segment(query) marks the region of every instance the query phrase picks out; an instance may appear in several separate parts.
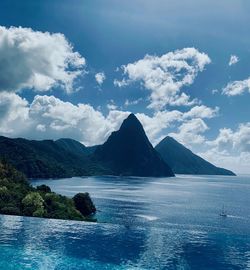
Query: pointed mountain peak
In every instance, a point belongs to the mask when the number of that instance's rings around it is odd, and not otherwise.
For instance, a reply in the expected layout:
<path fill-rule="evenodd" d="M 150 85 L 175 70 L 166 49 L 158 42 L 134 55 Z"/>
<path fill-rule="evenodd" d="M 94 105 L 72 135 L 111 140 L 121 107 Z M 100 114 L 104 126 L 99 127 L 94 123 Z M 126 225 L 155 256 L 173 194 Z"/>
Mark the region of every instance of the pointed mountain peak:
<path fill-rule="evenodd" d="M 160 142 L 166 142 L 170 141 L 178 143 L 173 137 L 167 136 Z"/>
<path fill-rule="evenodd" d="M 141 123 L 140 122 L 137 118 L 132 112 L 123 122 L 121 126 L 121 127 L 126 126 L 138 126 L 142 127 Z"/>
<path fill-rule="evenodd" d="M 112 133 L 105 143 L 97 148 L 95 152 L 95 158 L 99 161 L 101 161 L 104 166 L 108 166 L 111 170 L 110 174 L 120 175 L 141 176 L 172 176 L 174 175 L 172 171 L 155 150 L 148 139 L 141 123 L 134 114 L 130 114 L 123 122 L 119 130 Z"/>
<path fill-rule="evenodd" d="M 130 114 L 127 118 L 126 120 L 133 120 L 131 121 L 137 120 L 138 122 L 138 120 L 134 113 L 130 113 Z"/>
<path fill-rule="evenodd" d="M 130 137 L 133 136 L 142 136 L 146 141 L 146 135 L 143 127 L 141 123 L 134 114 L 131 113 L 123 122 L 121 125 L 119 130 L 112 133 L 127 134 L 126 136 Z"/>
<path fill-rule="evenodd" d="M 166 136 L 165 138 L 160 141 L 156 147 L 159 145 L 171 144 L 172 145 L 176 147 L 180 147 L 185 148 L 188 150 L 188 149 L 174 138 L 170 136 Z"/>

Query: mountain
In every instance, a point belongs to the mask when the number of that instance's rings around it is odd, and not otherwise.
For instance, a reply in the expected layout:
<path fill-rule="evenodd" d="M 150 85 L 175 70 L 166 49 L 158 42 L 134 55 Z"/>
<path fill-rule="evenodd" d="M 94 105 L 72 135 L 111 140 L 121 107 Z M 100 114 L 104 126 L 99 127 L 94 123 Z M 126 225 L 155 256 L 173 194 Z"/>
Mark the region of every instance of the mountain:
<path fill-rule="evenodd" d="M 148 139 L 141 124 L 132 113 L 123 123 L 119 131 L 113 132 L 104 145 L 87 147 L 79 142 L 72 139 L 64 138 L 55 141 L 51 140 L 43 140 L 39 141 L 20 138 L 14 139 L 0 136 L 0 158 L 4 159 L 20 171 L 30 178 L 57 178 L 90 175 L 102 175 L 106 174 L 117 175 L 146 176 L 174 176 L 173 172 L 156 151 L 151 144 Z"/>
<path fill-rule="evenodd" d="M 130 114 L 127 119 L 124 120 L 119 130 L 112 133 L 106 142 L 102 145 L 97 147 L 94 153 L 94 158 L 105 167 L 110 169 L 109 173 L 115 175 L 119 175 L 140 176 L 145 177 L 150 176 L 154 177 L 175 176 L 171 169 L 163 160 L 153 147 L 149 141 L 141 124 L 134 114 Z"/>
<path fill-rule="evenodd" d="M 176 174 L 190 174 L 211 175 L 236 175 L 231 171 L 217 167 L 195 154 L 171 137 L 168 136 L 162 140 L 155 148 L 162 157 L 169 165 Z"/>
<path fill-rule="evenodd" d="M 89 149 L 80 143 L 70 139 L 61 139 L 56 141 L 50 140 L 36 141 L 19 138 L 15 139 L 0 136 L 0 157 L 5 159 L 17 169 L 25 174 L 28 178 L 50 178 L 57 177 L 55 178 L 66 177 L 79 176 L 102 173 L 101 168 L 90 159 L 89 154 Z"/>
<path fill-rule="evenodd" d="M 75 140 L 67 138 L 62 138 L 55 141 L 55 142 L 58 146 L 62 148 L 66 151 L 79 155 L 81 155 L 86 156 L 88 153 L 88 148 L 79 142 Z"/>
<path fill-rule="evenodd" d="M 78 155 L 81 156 L 87 156 L 93 153 L 95 150 L 97 146 L 86 147 L 86 146 L 79 142 L 75 140 L 67 138 L 62 138 L 57 140 L 54 142 L 65 150 Z"/>

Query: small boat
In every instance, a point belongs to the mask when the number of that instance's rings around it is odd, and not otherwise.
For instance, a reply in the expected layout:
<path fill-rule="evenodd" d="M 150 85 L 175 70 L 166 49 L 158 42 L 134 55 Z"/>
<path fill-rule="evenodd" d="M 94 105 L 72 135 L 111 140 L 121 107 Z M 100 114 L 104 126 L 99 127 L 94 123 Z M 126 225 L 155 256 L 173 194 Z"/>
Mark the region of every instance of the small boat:
<path fill-rule="evenodd" d="M 224 206 L 223 204 L 222 210 L 219 215 L 222 217 L 227 217 L 227 214 L 225 210 Z"/>

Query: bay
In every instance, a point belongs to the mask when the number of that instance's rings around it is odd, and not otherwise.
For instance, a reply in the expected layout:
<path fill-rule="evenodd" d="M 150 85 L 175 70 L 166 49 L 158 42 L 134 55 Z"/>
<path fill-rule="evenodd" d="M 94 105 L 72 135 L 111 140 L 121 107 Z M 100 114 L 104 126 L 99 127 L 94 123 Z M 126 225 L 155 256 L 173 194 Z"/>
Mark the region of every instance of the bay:
<path fill-rule="evenodd" d="M 221 176 L 194 176 L 180 175 L 175 178 L 145 178 L 123 177 L 78 177 L 67 179 L 32 180 L 33 185 L 47 184 L 54 191 L 70 197 L 79 192 L 90 192 L 98 211 L 96 215 L 99 223 L 92 223 L 46 219 L 9 216 L 0 215 L 0 269 L 127 269 L 250 269 L 250 176 L 229 177 Z M 226 218 L 219 216 L 223 204 L 228 214 Z"/>

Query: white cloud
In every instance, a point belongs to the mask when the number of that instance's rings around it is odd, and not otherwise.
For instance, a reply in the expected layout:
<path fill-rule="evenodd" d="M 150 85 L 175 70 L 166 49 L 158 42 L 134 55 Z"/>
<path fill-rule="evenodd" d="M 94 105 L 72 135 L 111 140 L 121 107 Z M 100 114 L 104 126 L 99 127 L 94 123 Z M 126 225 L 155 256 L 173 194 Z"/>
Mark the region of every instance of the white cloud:
<path fill-rule="evenodd" d="M 110 103 L 107 104 L 107 109 L 110 110 L 117 110 L 117 108 L 118 108 L 113 99 L 112 100 L 111 98 Z"/>
<path fill-rule="evenodd" d="M 190 147 L 204 143 L 207 140 L 203 134 L 209 129 L 207 125 L 203 119 L 210 119 L 218 116 L 219 109 L 218 107 L 212 108 L 208 107 L 204 105 L 199 105 L 201 106 L 196 106 L 192 108 L 188 111 L 183 113 L 179 112 L 179 115 L 175 115 L 181 125 L 178 126 L 177 132 L 171 132 L 169 135 L 173 137 L 177 140 L 185 145 L 185 146 Z"/>
<path fill-rule="evenodd" d="M 248 79 L 240 81 L 235 81 L 231 82 L 223 89 L 222 93 L 225 95 L 230 96 L 234 96 L 243 94 L 246 91 L 250 92 L 250 78 L 248 78 Z"/>
<path fill-rule="evenodd" d="M 236 64 L 240 61 L 239 60 L 238 56 L 234 55 L 231 55 L 230 58 L 228 65 L 231 66 Z"/>
<path fill-rule="evenodd" d="M 104 81 L 106 78 L 105 74 L 103 73 L 105 72 L 101 72 L 96 74 L 95 73 L 95 78 L 98 84 L 101 85 L 102 85 Z"/>
<path fill-rule="evenodd" d="M 167 135 L 167 133 L 166 129 L 171 125 L 175 123 L 178 123 L 182 121 L 182 112 L 181 112 L 177 110 L 172 110 L 174 111 L 159 111 L 155 113 L 151 117 L 145 114 L 141 113 L 137 113 L 136 115 L 143 125 L 146 133 L 149 138 L 149 139 L 154 145 L 159 142 L 159 140 Z"/>
<path fill-rule="evenodd" d="M 155 112 L 151 117 L 145 114 L 138 113 L 136 115 L 142 123 L 149 138 L 152 143 L 154 144 L 158 143 L 161 139 L 167 135 L 169 131 L 167 129 L 171 127 L 172 128 L 179 126 L 178 133 L 171 133 L 170 135 L 175 137 L 177 140 L 177 137 L 183 143 L 187 145 L 197 144 L 202 140 L 203 142 L 205 138 L 198 134 L 205 132 L 204 125 L 207 127 L 205 123 L 202 119 L 208 119 L 216 117 L 218 114 L 219 109 L 217 107 L 213 109 L 202 105 L 200 106 L 196 106 L 186 112 L 181 112 L 177 110 L 167 111 L 168 110 Z"/>
<path fill-rule="evenodd" d="M 56 86 L 62 87 L 65 91 L 69 93 L 73 91 L 73 85 L 75 80 L 84 72 L 85 60 L 79 53 L 73 51 L 73 47 L 67 40 L 64 35 L 59 33 L 53 34 L 46 32 L 35 31 L 29 28 L 15 27 L 8 28 L 4 27 L 0 27 L 0 91 L 16 92 L 25 89 L 32 89 L 36 91 L 47 91 Z"/>
<path fill-rule="evenodd" d="M 249 166 L 250 162 L 250 123 L 241 123 L 235 131 L 229 128 L 224 128 L 219 130 L 219 133 L 216 139 L 204 142 L 204 145 L 207 145 L 207 149 L 198 154 L 218 166 L 225 167 L 230 169 L 236 172 L 246 173 L 250 172 Z"/>
<path fill-rule="evenodd" d="M 118 129 L 124 119 L 128 116 L 129 112 L 117 110 L 112 99 L 109 104 L 113 106 L 106 117 L 98 109 L 94 109 L 91 105 L 80 103 L 76 105 L 69 102 L 65 102 L 53 96 L 41 95 L 36 96 L 31 104 L 16 94 L 7 92 L 0 92 L 0 133 L 6 136 L 15 137 L 20 136 L 35 139 L 55 139 L 63 137 L 67 137 L 75 139 L 82 142 L 86 145 L 102 144 L 107 138 L 111 132 Z M 169 111 L 159 111 L 150 116 L 143 113 L 135 114 L 142 123 L 151 142 L 155 144 L 164 136 L 168 135 L 168 128 L 176 127 L 182 123 L 179 129 L 180 133 L 186 135 L 191 136 L 191 131 L 196 130 L 194 141 L 197 141 L 198 133 L 204 130 L 197 128 L 198 124 L 194 127 L 188 128 L 189 121 L 199 116 L 201 118 L 211 118 L 216 116 L 217 108 L 213 109 L 203 106 L 197 106 L 184 113 L 177 110 Z M 203 123 L 201 119 L 197 121 Z"/>
<path fill-rule="evenodd" d="M 183 49 L 168 53 L 159 57 L 155 56 L 147 55 L 142 59 L 135 62 L 124 65 L 121 68 L 125 77 L 120 81 L 116 79 L 114 82 L 115 85 L 120 87 L 128 85 L 134 82 L 140 82 L 145 89 L 151 91 L 149 108 L 152 108 L 157 110 L 162 109 L 167 105 L 179 106 L 184 105 L 190 106 L 198 102 L 195 100 L 190 100 L 190 96 L 185 93 L 181 92 L 182 87 L 192 85 L 199 72 L 203 71 L 206 65 L 210 63 L 211 61 L 207 54 L 199 52 L 196 48 L 185 48 Z"/>
<path fill-rule="evenodd" d="M 120 117 L 114 117 L 111 111 L 107 118 L 105 118 L 102 113 L 87 104 L 79 104 L 75 105 L 71 103 L 63 101 L 53 96 L 36 96 L 29 109 L 29 114 L 32 120 L 37 124 L 42 125 L 43 129 L 46 129 L 46 137 L 51 138 L 56 138 L 65 137 L 73 138 L 82 142 L 87 145 L 90 145 L 102 143 L 106 140 L 111 131 L 118 127 L 119 123 L 117 120 Z M 110 119 L 116 121 L 111 123 Z"/>
<path fill-rule="evenodd" d="M 250 122 L 246 123 L 243 123 L 239 125 L 236 131 L 231 130 L 233 129 L 226 128 L 220 129 L 219 134 L 216 139 L 212 141 L 208 141 L 207 144 L 216 148 L 220 150 L 228 150 L 236 152 L 249 152 L 250 154 Z"/>
<path fill-rule="evenodd" d="M 36 128 L 38 131 L 45 132 L 46 130 L 46 126 L 44 125 L 38 124 Z"/>
<path fill-rule="evenodd" d="M 219 151 L 215 148 L 213 148 L 209 150 L 204 152 L 199 153 L 197 154 L 217 166 L 229 169 L 236 173 L 245 173 L 249 174 L 250 170 L 249 171 L 250 157 L 250 153 L 243 152 L 235 155 L 227 151 Z"/>
<path fill-rule="evenodd" d="M 128 100 L 127 98 L 124 104 L 126 107 L 134 105 L 136 105 L 144 99 L 140 98 L 135 100 Z"/>
<path fill-rule="evenodd" d="M 219 91 L 218 89 L 213 89 L 212 92 L 213 95 L 217 94 Z"/>
<path fill-rule="evenodd" d="M 12 137 L 23 137 L 33 139 L 57 139 L 63 137 L 67 137 L 75 139 L 82 142 L 87 145 L 93 145 L 102 143 L 105 141 L 112 131 L 117 130 L 124 119 L 128 116 L 129 112 L 125 112 L 113 110 L 105 117 L 100 111 L 96 110 L 91 106 L 87 104 L 79 104 L 75 105 L 69 102 L 65 102 L 53 96 L 41 95 L 36 96 L 31 104 L 16 94 L 7 92 L 0 92 L 0 131 L 1 135 Z"/>
<path fill-rule="evenodd" d="M 176 133 L 170 133 L 169 135 L 185 145 L 186 146 L 190 147 L 194 145 L 201 144 L 205 142 L 205 137 L 201 134 L 208 130 L 208 127 L 206 123 L 200 118 L 196 118 L 185 122 L 180 126 L 179 125 L 178 132 Z"/>
<path fill-rule="evenodd" d="M 120 81 L 116 79 L 114 81 L 114 85 L 118 87 L 124 87 L 130 84 L 129 83 L 129 82 L 124 79 L 123 79 Z"/>
<path fill-rule="evenodd" d="M 112 104 L 107 104 L 108 111 L 109 110 L 116 110 L 117 108 L 117 106 L 116 105 L 111 103 Z"/>
<path fill-rule="evenodd" d="M 183 114 L 183 118 L 204 118 L 202 119 L 206 118 L 209 119 L 213 118 L 217 116 L 219 111 L 219 107 L 215 107 L 214 109 L 206 106 L 204 105 L 200 105 L 202 106 L 196 106 L 192 108 L 187 112 Z"/>
<path fill-rule="evenodd" d="M 28 102 L 24 99 L 13 93 L 5 92 L 0 92 L 0 133 L 6 135 L 6 136 L 14 134 L 18 134 L 21 132 L 25 131 L 25 129 L 29 129 L 30 125 L 29 115 Z"/>

